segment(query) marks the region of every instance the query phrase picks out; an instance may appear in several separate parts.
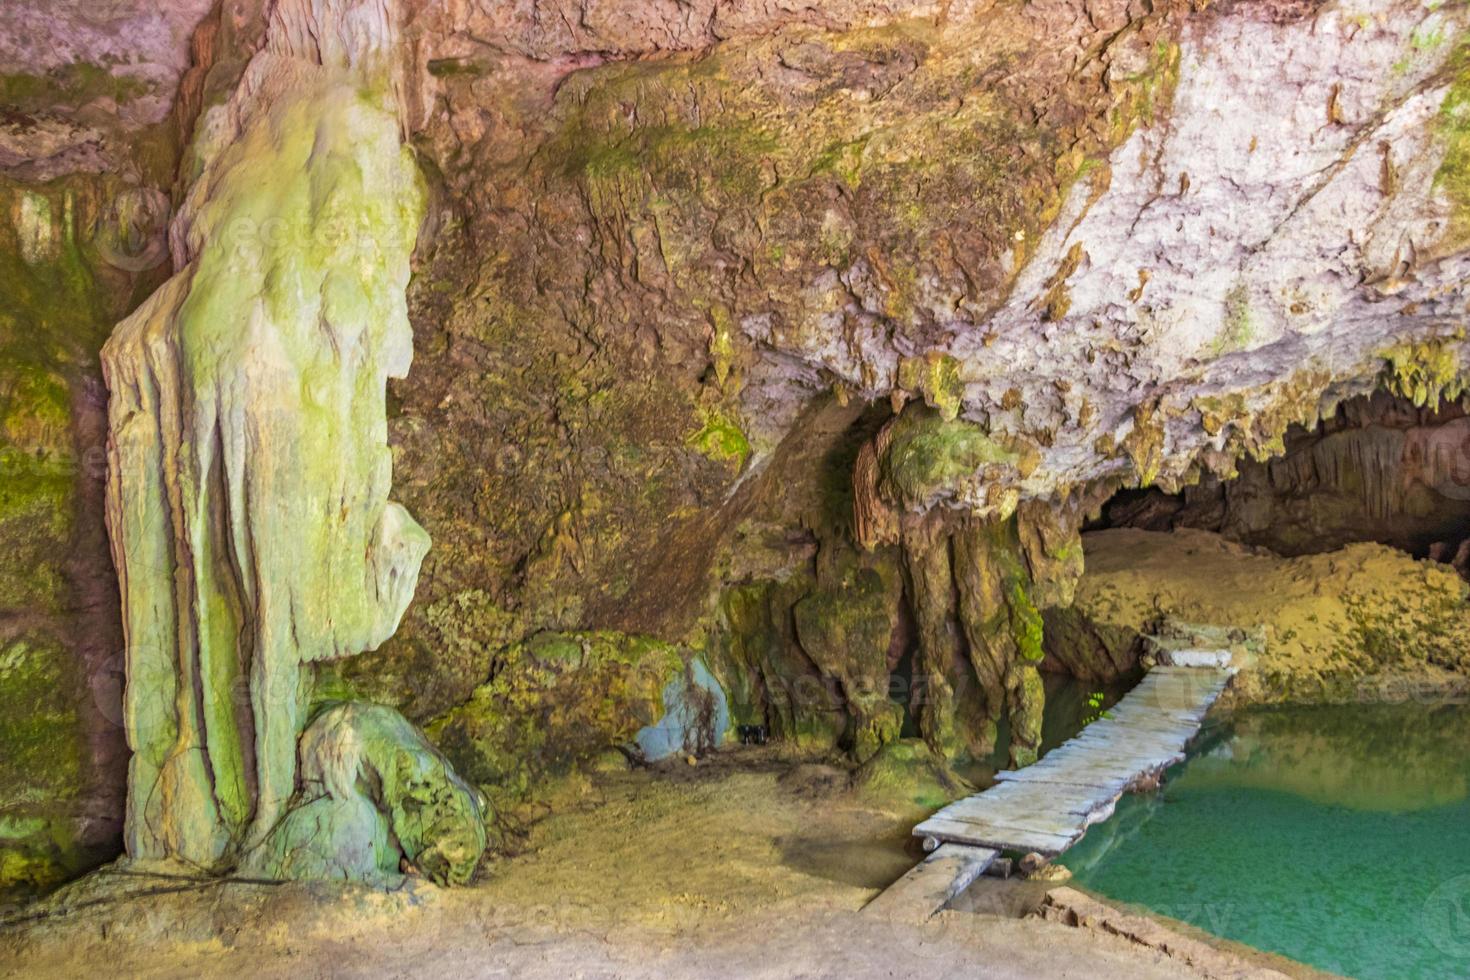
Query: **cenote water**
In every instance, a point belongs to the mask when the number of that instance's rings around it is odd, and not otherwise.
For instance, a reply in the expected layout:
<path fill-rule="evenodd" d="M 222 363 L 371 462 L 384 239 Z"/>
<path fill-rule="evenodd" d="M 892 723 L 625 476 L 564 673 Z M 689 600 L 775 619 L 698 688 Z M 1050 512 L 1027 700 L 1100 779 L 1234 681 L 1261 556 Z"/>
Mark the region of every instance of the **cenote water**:
<path fill-rule="evenodd" d="M 1470 705 L 1412 705 L 1253 710 L 1206 729 L 1191 758 L 1174 772 L 1159 794 L 1124 797 L 1112 819 L 1095 827 L 1063 860 L 1080 884 L 1097 893 L 1190 923 L 1206 931 L 1346 976 L 1362 978 L 1470 978 Z"/>

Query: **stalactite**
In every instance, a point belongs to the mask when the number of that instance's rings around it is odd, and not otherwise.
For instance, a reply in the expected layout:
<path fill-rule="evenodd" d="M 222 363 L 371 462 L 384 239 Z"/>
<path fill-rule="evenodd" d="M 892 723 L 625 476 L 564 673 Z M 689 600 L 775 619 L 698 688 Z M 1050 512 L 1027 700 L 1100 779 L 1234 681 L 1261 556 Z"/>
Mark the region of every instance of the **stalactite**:
<path fill-rule="evenodd" d="M 1419 485 L 1455 499 L 1464 499 L 1470 486 L 1470 419 L 1456 418 L 1447 421 L 1401 427 L 1374 424 L 1332 432 L 1313 442 L 1310 447 L 1269 463 L 1267 472 L 1270 488 L 1280 494 L 1302 495 L 1321 491 L 1357 494 L 1368 517 L 1385 522 L 1405 512 L 1407 496 Z"/>
<path fill-rule="evenodd" d="M 1306 452 L 1297 453 L 1269 464 L 1270 485 L 1279 492 L 1300 494 L 1320 490 L 1357 490 L 1369 515 L 1380 520 L 1386 519 L 1398 509 L 1407 485 L 1403 465 L 1406 443 L 1403 431 L 1377 426 L 1335 433 L 1320 440 Z"/>
<path fill-rule="evenodd" d="M 871 550 L 881 545 L 897 543 L 899 537 L 896 516 L 883 500 L 879 492 L 879 482 L 881 475 L 881 461 L 891 446 L 897 416 L 882 426 L 873 438 L 863 443 L 858 452 L 854 466 L 852 479 L 854 512 L 853 519 L 854 538 L 862 549 Z"/>

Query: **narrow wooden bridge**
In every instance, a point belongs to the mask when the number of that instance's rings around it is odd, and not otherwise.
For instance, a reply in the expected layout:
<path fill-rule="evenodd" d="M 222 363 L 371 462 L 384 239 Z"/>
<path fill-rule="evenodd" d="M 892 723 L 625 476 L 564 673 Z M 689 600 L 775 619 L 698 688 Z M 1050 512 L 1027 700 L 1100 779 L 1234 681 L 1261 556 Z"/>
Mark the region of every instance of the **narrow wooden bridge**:
<path fill-rule="evenodd" d="M 1037 853 L 1049 858 L 1057 856 L 1081 839 L 1088 827 L 1109 818 L 1123 792 L 1155 782 L 1166 768 L 1182 761 L 1207 712 L 1229 682 L 1231 672 L 1222 665 L 1229 657 L 1191 651 L 1198 655 L 1175 660 L 1200 666 L 1156 666 L 1118 705 L 1030 767 L 998 773 L 995 786 L 943 808 L 915 828 L 914 834 L 923 838 L 930 857 L 871 902 L 865 912 L 927 919 L 968 887 L 1004 852 Z"/>

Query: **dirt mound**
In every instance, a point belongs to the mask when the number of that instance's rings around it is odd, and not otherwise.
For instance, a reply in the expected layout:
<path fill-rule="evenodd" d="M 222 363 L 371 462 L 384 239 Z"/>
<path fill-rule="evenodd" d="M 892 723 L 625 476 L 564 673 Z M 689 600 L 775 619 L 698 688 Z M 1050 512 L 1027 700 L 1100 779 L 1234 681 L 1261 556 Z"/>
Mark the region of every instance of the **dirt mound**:
<path fill-rule="evenodd" d="M 1375 544 L 1355 544 L 1330 553 L 1290 558 L 1232 543 L 1212 533 L 1184 529 L 1167 533 L 1122 529 L 1085 535 L 1086 572 L 1077 592 L 1077 608 L 1094 623 L 1145 633 L 1166 619 L 1239 628 L 1265 635 L 1260 651 L 1251 654 L 1235 689 L 1237 698 L 1257 702 L 1336 702 L 1442 696 L 1446 691 L 1470 689 L 1470 587 L 1448 567 L 1411 558 L 1401 551 Z"/>

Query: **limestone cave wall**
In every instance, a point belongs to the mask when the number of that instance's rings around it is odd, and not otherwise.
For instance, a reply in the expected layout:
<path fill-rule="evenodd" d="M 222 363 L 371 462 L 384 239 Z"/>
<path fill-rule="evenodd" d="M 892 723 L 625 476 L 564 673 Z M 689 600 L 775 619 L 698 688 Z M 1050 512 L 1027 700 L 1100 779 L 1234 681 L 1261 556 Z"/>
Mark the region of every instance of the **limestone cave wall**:
<path fill-rule="evenodd" d="M 425 201 L 407 293 L 413 370 L 387 387 L 394 494 L 434 539 L 400 630 L 373 653 L 306 666 L 317 702 L 356 697 L 396 707 L 427 730 L 508 817 L 556 774 L 675 716 L 721 717 L 866 763 L 908 735 L 950 758 L 987 752 L 1005 722 L 1017 763 L 1036 750 L 1041 668 L 1108 677 L 1131 665 L 1116 639 L 1066 615 L 1082 563 L 1078 529 L 1118 489 L 1155 487 L 1199 503 L 1220 480 L 1314 494 L 1329 483 L 1379 499 L 1343 466 L 1462 422 L 1397 415 L 1367 442 L 1338 425 L 1352 399 L 1382 389 L 1421 407 L 1460 395 L 1465 340 L 1467 59 L 1464 9 L 1411 3 L 843 0 L 833 3 L 407 0 L 377 5 L 395 25 L 389 90 Z M 0 798 L 6 869 L 74 847 L 77 813 L 95 814 L 92 843 L 116 839 L 125 753 L 117 717 L 122 646 L 117 583 L 101 525 L 105 404 L 97 354 L 113 326 L 192 259 L 190 216 L 223 199 L 204 176 L 223 139 L 209 110 L 256 95 L 246 69 L 286 6 L 303 13 L 290 42 L 312 52 L 336 44 L 348 1 L 46 5 L 20 0 L 0 12 L 0 217 L 3 436 L 26 466 L 0 468 L 0 582 L 7 623 L 0 678 L 8 798 Z M 1281 534 L 1280 508 L 1252 511 L 1237 497 L 1240 534 Z M 1072 632 L 1101 652 L 1083 662 L 1047 649 L 1045 635 Z M 349 156 L 369 141 L 349 119 L 337 135 Z M 1323 438 L 1307 448 L 1289 428 L 1326 419 Z M 75 768 L 34 750 L 76 744 Z M 891 696 L 895 676 L 924 686 Z"/>

